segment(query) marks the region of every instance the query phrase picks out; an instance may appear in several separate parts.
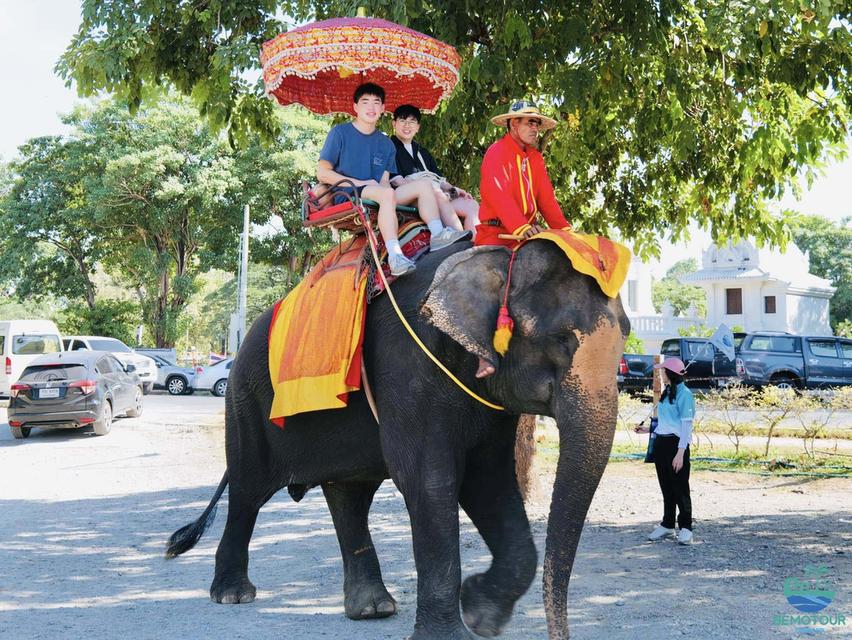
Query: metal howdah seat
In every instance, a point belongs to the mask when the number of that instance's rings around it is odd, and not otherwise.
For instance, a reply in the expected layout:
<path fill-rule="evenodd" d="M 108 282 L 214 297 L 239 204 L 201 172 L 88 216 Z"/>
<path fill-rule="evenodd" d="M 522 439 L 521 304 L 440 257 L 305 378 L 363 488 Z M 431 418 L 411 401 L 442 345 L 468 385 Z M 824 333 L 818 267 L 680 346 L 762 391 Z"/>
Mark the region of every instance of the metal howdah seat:
<path fill-rule="evenodd" d="M 303 197 L 301 212 L 304 227 L 332 228 L 339 230 L 346 230 L 356 234 L 364 233 L 362 216 L 375 226 L 379 206 L 377 202 L 359 197 L 353 183 L 349 180 L 342 180 L 332 185 L 321 183 L 312 187 L 306 180 L 302 182 Z M 419 217 L 417 208 L 409 206 L 397 205 L 396 212 L 401 221 L 411 218 L 415 219 Z"/>

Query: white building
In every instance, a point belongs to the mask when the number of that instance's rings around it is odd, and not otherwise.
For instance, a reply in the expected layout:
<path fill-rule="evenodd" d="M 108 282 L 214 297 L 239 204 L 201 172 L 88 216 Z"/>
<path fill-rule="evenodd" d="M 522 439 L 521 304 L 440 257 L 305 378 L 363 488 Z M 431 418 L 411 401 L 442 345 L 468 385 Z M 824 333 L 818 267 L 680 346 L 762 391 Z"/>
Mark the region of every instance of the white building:
<path fill-rule="evenodd" d="M 740 326 L 746 331 L 766 330 L 785 331 L 799 334 L 832 335 L 829 320 L 829 302 L 835 290 L 827 280 L 810 274 L 809 258 L 791 242 L 783 254 L 777 249 L 757 249 L 749 241 L 741 241 L 737 245 L 713 246 L 703 252 L 701 270 L 678 278 L 681 282 L 697 285 L 704 289 L 707 297 L 707 311 L 706 326 L 716 327 L 722 322 L 731 327 Z"/>

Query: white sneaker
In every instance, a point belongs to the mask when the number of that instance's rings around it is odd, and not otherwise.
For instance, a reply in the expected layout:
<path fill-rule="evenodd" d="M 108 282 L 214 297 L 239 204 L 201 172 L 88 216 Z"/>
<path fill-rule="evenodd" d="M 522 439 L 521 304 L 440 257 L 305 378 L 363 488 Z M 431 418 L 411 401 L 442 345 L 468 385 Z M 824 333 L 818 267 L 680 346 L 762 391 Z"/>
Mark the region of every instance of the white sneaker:
<path fill-rule="evenodd" d="M 678 544 L 685 545 L 690 545 L 693 541 L 693 534 L 691 530 L 683 528 L 678 531 L 677 540 Z"/>
<path fill-rule="evenodd" d="M 675 536 L 675 530 L 672 528 L 666 528 L 660 525 L 655 528 L 648 536 L 648 540 L 653 541 L 658 541 L 667 538 Z"/>
<path fill-rule="evenodd" d="M 402 254 L 390 253 L 388 255 L 388 263 L 392 275 L 398 277 L 406 274 L 416 269 L 415 263 Z"/>
<path fill-rule="evenodd" d="M 441 250 L 460 240 L 466 240 L 470 238 L 473 232 L 468 231 L 460 231 L 446 227 L 439 233 L 431 236 L 430 243 L 430 250 L 433 252 Z"/>

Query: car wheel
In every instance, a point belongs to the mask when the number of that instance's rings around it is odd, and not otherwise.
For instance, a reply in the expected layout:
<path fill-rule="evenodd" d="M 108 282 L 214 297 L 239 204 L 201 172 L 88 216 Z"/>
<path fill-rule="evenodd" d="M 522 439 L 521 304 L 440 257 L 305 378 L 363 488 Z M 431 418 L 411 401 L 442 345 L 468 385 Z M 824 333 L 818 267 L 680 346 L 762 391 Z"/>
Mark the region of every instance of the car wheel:
<path fill-rule="evenodd" d="M 227 379 L 221 379 L 215 383 L 211 389 L 211 393 L 216 396 L 220 397 L 224 396 L 227 390 Z"/>
<path fill-rule="evenodd" d="M 144 383 L 142 388 L 143 392 L 144 395 L 148 395 L 153 389 L 154 383 L 152 382 L 147 382 L 145 383 Z"/>
<path fill-rule="evenodd" d="M 127 411 L 126 415 L 131 418 L 135 418 L 140 416 L 142 412 L 143 408 L 143 393 L 142 389 L 138 388 L 136 389 L 133 406 Z"/>
<path fill-rule="evenodd" d="M 181 377 L 177 376 L 173 376 L 166 381 L 166 388 L 171 395 L 184 395 L 187 391 L 187 385 L 185 380 Z"/>
<path fill-rule="evenodd" d="M 111 429 L 113 415 L 111 403 L 107 400 L 105 400 L 100 417 L 93 424 L 93 430 L 96 435 L 105 435 L 109 433 Z"/>
<path fill-rule="evenodd" d="M 31 427 L 10 427 L 12 434 L 15 439 L 24 439 L 29 437 L 31 431 Z"/>
<path fill-rule="evenodd" d="M 793 377 L 786 375 L 778 375 L 772 377 L 770 381 L 773 386 L 783 389 L 797 390 L 799 387 L 798 381 Z"/>

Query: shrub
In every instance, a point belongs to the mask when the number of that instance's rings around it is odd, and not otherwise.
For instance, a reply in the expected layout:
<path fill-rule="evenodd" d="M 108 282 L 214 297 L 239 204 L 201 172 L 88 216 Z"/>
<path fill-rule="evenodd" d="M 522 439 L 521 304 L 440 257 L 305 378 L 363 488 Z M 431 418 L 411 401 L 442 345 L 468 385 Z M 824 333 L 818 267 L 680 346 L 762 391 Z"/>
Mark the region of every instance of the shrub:
<path fill-rule="evenodd" d="M 779 424 L 787 418 L 797 414 L 801 406 L 800 397 L 791 389 L 782 389 L 770 385 L 762 388 L 760 392 L 753 395 L 748 399 L 748 406 L 756 411 L 759 419 L 767 428 L 767 434 L 763 457 L 768 457 L 772 437 Z"/>
<path fill-rule="evenodd" d="M 726 435 L 735 448 L 735 455 L 739 455 L 740 442 L 748 426 L 742 419 L 750 391 L 739 384 L 734 384 L 721 389 L 712 389 L 705 397 L 705 402 L 710 408 L 719 412 L 721 421 L 726 429 Z"/>
<path fill-rule="evenodd" d="M 113 337 L 131 346 L 136 345 L 135 332 L 141 320 L 139 306 L 133 302 L 117 300 L 102 300 L 96 302 L 92 309 L 84 305 L 69 306 L 59 316 L 57 323 L 63 335 L 93 335 Z"/>

